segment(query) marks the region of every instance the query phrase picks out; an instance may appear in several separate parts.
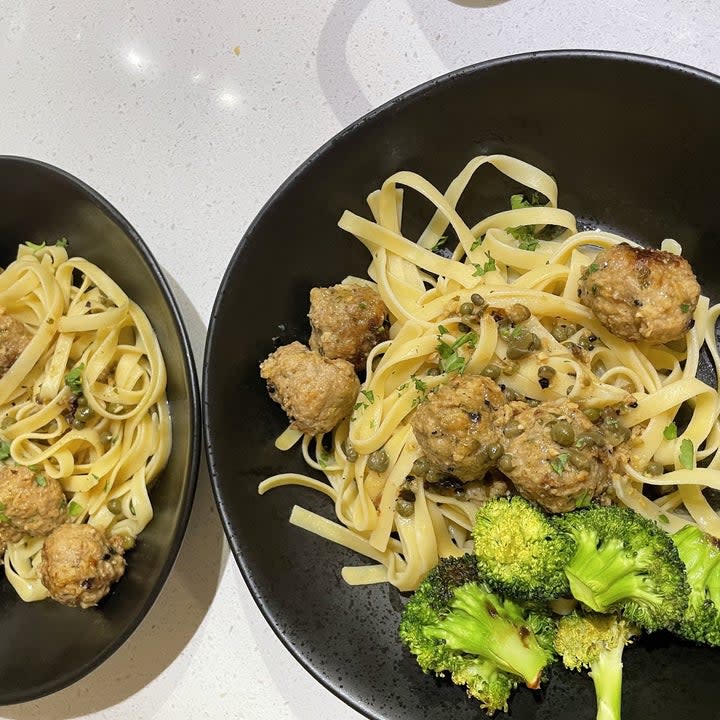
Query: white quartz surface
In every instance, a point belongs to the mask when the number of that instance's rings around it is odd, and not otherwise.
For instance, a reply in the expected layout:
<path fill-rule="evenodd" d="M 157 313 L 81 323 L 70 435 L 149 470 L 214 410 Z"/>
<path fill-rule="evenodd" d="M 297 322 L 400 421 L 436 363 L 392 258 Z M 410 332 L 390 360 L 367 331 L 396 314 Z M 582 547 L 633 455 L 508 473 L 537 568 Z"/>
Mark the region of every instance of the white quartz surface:
<path fill-rule="evenodd" d="M 525 51 L 567 48 L 623 50 L 664 57 L 720 73 L 719 9 L 715 0 L 331 0 L 265 2 L 246 0 L 0 0 L 0 153 L 34 157 L 61 166 L 96 188 L 128 218 L 155 253 L 178 296 L 200 365 L 212 302 L 228 261 L 248 224 L 276 187 L 311 152 L 352 120 L 401 92 L 452 69 L 486 59 Z M 286 651 L 262 619 L 227 548 L 203 465 L 188 534 L 170 579 L 143 624 L 113 657 L 75 685 L 38 701 L 0 708 L 0 720 L 235 718 L 349 720 L 361 717 L 314 680 Z"/>

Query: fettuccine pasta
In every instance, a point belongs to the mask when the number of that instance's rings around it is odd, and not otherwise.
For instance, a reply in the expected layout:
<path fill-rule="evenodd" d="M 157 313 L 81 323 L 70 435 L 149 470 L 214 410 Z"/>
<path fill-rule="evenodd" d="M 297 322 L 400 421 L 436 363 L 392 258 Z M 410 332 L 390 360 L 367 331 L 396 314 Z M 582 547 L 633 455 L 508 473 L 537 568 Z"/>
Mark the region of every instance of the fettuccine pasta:
<path fill-rule="evenodd" d="M 148 489 L 166 463 L 171 449 L 171 423 L 165 392 L 166 372 L 160 346 L 146 315 L 103 270 L 81 257 L 69 257 L 64 242 L 54 246 L 21 245 L 16 258 L 0 275 L 0 307 L 30 331 L 30 341 L 0 380 L 0 438 L 7 462 L 30 468 L 43 486 L 54 478 L 61 484 L 67 508 L 67 522 L 92 525 L 106 536 L 120 536 L 128 549 L 154 516 Z M 44 538 L 27 536 L 7 544 L 4 556 L 5 575 L 24 601 L 41 600 L 49 595 L 37 572 Z"/>
<path fill-rule="evenodd" d="M 326 477 L 324 481 L 297 474 L 279 474 L 260 483 L 259 492 L 287 484 L 300 484 L 323 493 L 333 501 L 337 523 L 295 506 L 290 522 L 367 556 L 371 564 L 343 568 L 343 578 L 352 584 L 388 582 L 402 590 L 413 590 L 440 557 L 463 554 L 471 549 L 471 528 L 484 491 L 482 486 L 447 494 L 439 484 L 414 481 L 411 513 L 402 497 L 420 451 L 410 424 L 416 407 L 454 372 L 478 374 L 493 363 L 504 371 L 497 382 L 515 397 L 534 403 L 566 398 L 586 408 L 622 407 L 621 422 L 632 434 L 612 475 L 612 499 L 651 519 L 671 533 L 691 522 L 720 539 L 720 518 L 703 491 L 720 488 L 718 389 L 697 378 L 702 348 L 708 349 L 716 375 L 720 364 L 715 332 L 720 307 L 702 295 L 694 313 L 694 323 L 683 341 L 658 345 L 624 340 L 610 332 L 578 298 L 580 277 L 600 250 L 630 240 L 601 230 L 578 231 L 575 216 L 557 206 L 558 192 L 554 179 L 539 169 L 509 156 L 491 155 L 473 158 L 443 193 L 413 171 L 396 172 L 367 198 L 372 220 L 345 211 L 338 225 L 365 245 L 371 256 L 367 281 L 349 277 L 346 282 L 372 282 L 390 312 L 390 339 L 372 349 L 354 412 L 326 435 L 313 436 L 289 428 L 276 445 L 285 451 L 299 441 L 308 466 Z M 520 202 L 485 218 L 462 218 L 455 209 L 467 185 L 489 170 L 491 166 L 543 200 L 539 203 Z M 540 340 L 540 349 L 510 363 L 507 357 L 508 343 L 491 311 L 473 319 L 472 329 L 459 308 L 480 296 L 483 302 L 502 313 L 519 303 L 531 311 L 526 325 Z M 403 196 L 408 191 L 419 193 L 437 208 L 432 218 L 418 239 L 403 235 Z M 367 458 L 382 448 L 389 459 L 384 470 L 372 469 Z M 559 320 L 573 327 L 572 335 L 561 342 L 552 331 Z M 546 387 L 538 383 L 539 367 L 551 367 L 554 381 Z M 455 368 L 438 360 L 443 349 L 452 349 Z M 449 236 L 458 241 L 452 252 L 436 252 Z M 513 229 L 532 228 L 531 242 Z M 679 254 L 678 244 L 667 240 L 662 247 Z M 659 475 L 648 472 L 650 466 L 664 470 Z"/>

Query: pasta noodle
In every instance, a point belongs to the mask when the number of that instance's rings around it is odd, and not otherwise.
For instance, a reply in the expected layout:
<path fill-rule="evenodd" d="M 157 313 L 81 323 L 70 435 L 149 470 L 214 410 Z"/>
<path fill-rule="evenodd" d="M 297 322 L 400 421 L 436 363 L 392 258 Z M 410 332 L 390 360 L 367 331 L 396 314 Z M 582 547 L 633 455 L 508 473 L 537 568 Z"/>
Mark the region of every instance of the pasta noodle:
<path fill-rule="evenodd" d="M 20 245 L 16 259 L 0 275 L 0 307 L 32 332 L 30 342 L 0 380 L 0 437 L 10 460 L 34 470 L 39 478 L 56 478 L 65 493 L 70 523 L 89 523 L 104 533 L 123 536 L 126 549 L 154 516 L 148 488 L 167 462 L 171 446 L 171 422 L 165 393 L 166 371 L 158 340 L 145 314 L 102 269 L 80 257 L 69 257 L 63 242 L 55 246 Z M 8 542 L 4 557 L 5 575 L 24 601 L 41 600 L 49 595 L 37 572 L 44 538 L 28 536 L 17 542 Z M 82 422 L 78 413 L 80 401 L 84 409 Z"/>
<path fill-rule="evenodd" d="M 367 273 L 391 313 L 390 339 L 376 346 L 367 359 L 367 372 L 354 413 L 326 436 L 302 436 L 302 451 L 309 466 L 325 475 L 326 483 L 296 474 L 281 474 L 260 483 L 259 493 L 285 484 L 301 484 L 321 491 L 333 500 L 337 523 L 295 507 L 290 521 L 368 557 L 374 564 L 343 568 L 342 576 L 350 584 L 388 582 L 403 590 L 412 590 L 440 557 L 463 554 L 471 549 L 471 527 L 482 497 L 467 493 L 445 495 L 433 483 L 416 482 L 414 512 L 407 517 L 398 511 L 398 492 L 420 454 L 410 423 L 415 407 L 448 376 L 427 373 L 438 366 L 438 343 L 457 348 L 462 373 L 479 373 L 491 362 L 507 368 L 506 344 L 490 312 L 475 320 L 471 341 L 459 307 L 479 292 L 491 308 L 506 310 L 518 302 L 530 310 L 529 328 L 540 338 L 542 349 L 518 360 L 500 382 L 530 402 L 567 398 L 587 407 L 623 406 L 622 423 L 633 431 L 622 466 L 614 468 L 612 488 L 616 500 L 673 532 L 689 522 L 720 538 L 720 518 L 703 491 L 720 488 L 720 438 L 718 389 L 697 378 L 701 353 L 707 347 L 717 376 L 720 361 L 714 332 L 720 309 L 702 296 L 695 312 L 693 326 L 683 342 L 660 345 L 626 341 L 611 333 L 578 298 L 579 277 L 599 250 L 629 240 L 601 230 L 578 231 L 574 215 L 558 207 L 556 182 L 541 170 L 512 157 L 497 155 L 473 158 L 443 193 L 413 171 L 395 172 L 367 199 L 373 220 L 345 211 L 338 225 L 364 244 L 372 257 Z M 487 164 L 547 200 L 545 205 L 522 204 L 471 223 L 455 210 L 466 187 Z M 437 208 L 417 240 L 402 235 L 403 197 L 408 190 L 421 194 Z M 578 327 L 569 344 L 557 341 L 550 329 L 558 317 Z M 368 455 L 382 448 L 389 458 L 387 469 L 379 473 L 368 465 Z M 538 239 L 528 248 L 509 229 L 532 226 Z M 551 386 L 538 385 L 538 368 L 548 364 L 555 372 Z M 581 362 L 571 346 L 583 337 L 595 337 Z M 278 448 L 288 450 L 302 435 L 291 429 L 278 439 Z M 433 251 L 450 234 L 458 240 L 454 251 L 443 256 Z M 645 470 L 653 459 L 670 470 L 654 477 Z M 353 463 L 345 454 L 348 442 L 359 456 Z M 665 241 L 663 248 L 679 254 L 677 242 Z M 552 226 L 555 236 L 541 231 Z M 667 431 L 675 421 L 676 435 Z"/>

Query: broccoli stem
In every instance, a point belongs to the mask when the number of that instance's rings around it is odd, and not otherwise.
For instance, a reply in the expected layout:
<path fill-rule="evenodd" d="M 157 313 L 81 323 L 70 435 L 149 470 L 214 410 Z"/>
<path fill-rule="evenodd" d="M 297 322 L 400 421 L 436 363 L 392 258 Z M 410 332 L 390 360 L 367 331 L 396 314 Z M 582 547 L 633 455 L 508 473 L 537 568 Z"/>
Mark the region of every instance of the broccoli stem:
<path fill-rule="evenodd" d="M 607 650 L 600 653 L 596 661 L 590 664 L 590 673 L 595 687 L 597 702 L 597 720 L 621 720 L 622 668 L 622 656 L 624 648 L 622 643 L 618 646 Z"/>
<path fill-rule="evenodd" d="M 643 588 L 644 576 L 638 573 L 637 559 L 627 556 L 623 544 L 613 538 L 598 548 L 598 537 L 593 533 L 586 533 L 577 538 L 577 548 L 573 558 L 565 570 L 573 596 L 590 608 L 598 612 L 605 613 L 618 603 L 630 599 L 654 605 L 657 601 L 657 596 Z"/>
<path fill-rule="evenodd" d="M 456 650 L 490 660 L 502 670 L 522 678 L 530 689 L 539 687 L 542 671 L 548 661 L 547 654 L 539 644 L 532 630 L 527 627 L 516 609 L 500 602 L 492 595 L 475 588 L 468 592 L 465 587 L 459 590 L 453 603 L 453 611 L 433 628 L 427 631 L 430 635 L 443 638 L 448 646 Z"/>

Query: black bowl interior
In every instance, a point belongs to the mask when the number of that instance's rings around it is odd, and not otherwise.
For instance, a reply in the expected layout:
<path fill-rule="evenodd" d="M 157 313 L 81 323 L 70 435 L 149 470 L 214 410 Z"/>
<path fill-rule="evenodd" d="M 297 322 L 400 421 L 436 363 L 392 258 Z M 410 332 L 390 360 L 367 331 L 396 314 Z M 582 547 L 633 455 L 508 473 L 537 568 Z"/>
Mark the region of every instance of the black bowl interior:
<path fill-rule="evenodd" d="M 0 587 L 0 705 L 36 698 L 66 686 L 90 671 L 122 644 L 150 608 L 171 569 L 184 534 L 195 490 L 200 444 L 199 393 L 189 342 L 178 310 L 157 264 L 132 227 L 110 204 L 77 179 L 51 166 L 23 158 L 0 157 L 0 265 L 7 265 L 14 257 L 19 243 L 28 242 L 53 244 L 63 236 L 69 240 L 69 253 L 85 257 L 100 266 L 145 310 L 160 340 L 168 370 L 168 391 L 173 427 L 173 449 L 168 465 L 150 492 L 156 516 L 139 539 L 135 549 L 129 555 L 126 575 L 99 607 L 83 611 L 64 607 L 50 600 L 29 604 L 20 601 L 4 578 Z"/>
<path fill-rule="evenodd" d="M 390 174 L 400 169 L 416 170 L 442 189 L 474 154 L 509 153 L 549 171 L 559 183 L 560 203 L 589 225 L 614 230 L 653 247 L 669 236 L 678 240 L 699 276 L 705 294 L 720 301 L 720 205 L 711 198 L 720 155 L 716 118 L 720 115 L 720 79 L 660 60 L 606 53 L 565 51 L 511 57 L 460 70 L 408 93 L 357 122 L 325 145 L 280 188 L 251 226 L 229 265 L 211 318 L 204 378 L 204 406 L 210 468 L 219 507 L 233 552 L 257 603 L 280 638 L 310 672 L 347 702 L 370 718 L 479 718 L 483 713 L 456 687 L 423 674 L 395 638 L 402 596 L 389 586 L 347 588 L 338 574 L 343 564 L 364 564 L 366 560 L 288 524 L 289 509 L 296 503 L 334 519 L 331 503 L 309 489 L 283 488 L 259 497 L 257 482 L 278 471 L 307 471 L 298 452 L 279 453 L 272 442 L 287 423 L 281 410 L 271 402 L 258 375 L 258 363 L 279 343 L 308 338 L 308 289 L 335 283 L 350 273 L 365 274 L 369 258 L 363 245 L 337 228 L 337 220 L 345 208 L 368 216 L 364 198 Z M 624 718 L 714 717 L 715 676 L 720 669 L 720 653 L 657 635 L 625 651 Z M 592 682 L 577 674 L 555 671 L 542 696 L 520 689 L 510 705 L 513 720 L 595 718 Z M 462 198 L 461 210 L 472 220 L 505 206 L 514 187 L 489 168 Z M 417 229 L 430 216 L 427 206 L 408 197 L 408 229 Z"/>

